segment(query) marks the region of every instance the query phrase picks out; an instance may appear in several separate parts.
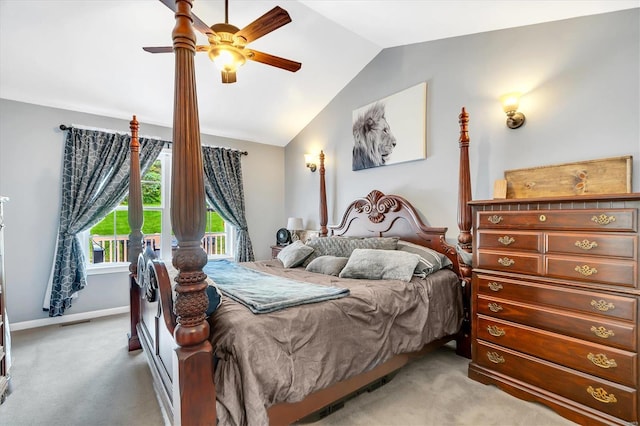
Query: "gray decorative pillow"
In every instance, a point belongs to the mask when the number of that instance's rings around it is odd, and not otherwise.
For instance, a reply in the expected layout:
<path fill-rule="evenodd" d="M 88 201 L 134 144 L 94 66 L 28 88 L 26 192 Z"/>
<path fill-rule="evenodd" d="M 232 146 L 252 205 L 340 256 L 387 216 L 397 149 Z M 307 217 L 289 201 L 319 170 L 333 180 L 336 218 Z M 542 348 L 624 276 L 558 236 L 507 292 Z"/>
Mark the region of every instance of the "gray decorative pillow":
<path fill-rule="evenodd" d="M 414 272 L 414 274 L 424 277 L 443 268 L 449 267 L 453 264 L 447 256 L 437 251 L 420 245 L 401 240 L 397 243 L 397 250 L 417 254 L 420 256 L 420 260 Z"/>
<path fill-rule="evenodd" d="M 348 257 L 339 257 L 328 255 L 324 255 L 315 258 L 306 266 L 306 271 L 324 274 L 329 275 L 338 276 L 341 271 L 348 262 Z"/>
<path fill-rule="evenodd" d="M 399 280 L 407 282 L 411 280 L 415 269 L 420 259 L 419 255 L 403 251 L 395 250 L 365 249 L 354 249 L 346 265 L 339 274 L 339 278 L 353 278 L 370 279 L 375 280 L 380 279 Z"/>
<path fill-rule="evenodd" d="M 342 237 L 336 236 L 334 237 L 317 237 L 310 240 L 307 245 L 314 248 L 314 253 L 305 260 L 303 266 L 307 266 L 312 260 L 320 256 L 326 255 L 330 255 L 338 257 L 349 257 L 355 248 L 374 249 L 395 250 L 397 247 L 398 238 L 394 237 L 369 237 L 365 238 L 359 237 Z"/>
<path fill-rule="evenodd" d="M 472 266 L 472 253 L 467 252 L 460 247 L 460 245 L 456 245 L 456 251 L 461 259 L 463 264 L 470 266 Z"/>
<path fill-rule="evenodd" d="M 298 240 L 291 244 L 285 247 L 278 253 L 277 257 L 283 264 L 284 268 L 292 268 L 300 265 L 314 250 L 313 248 L 306 245 L 301 241 Z"/>

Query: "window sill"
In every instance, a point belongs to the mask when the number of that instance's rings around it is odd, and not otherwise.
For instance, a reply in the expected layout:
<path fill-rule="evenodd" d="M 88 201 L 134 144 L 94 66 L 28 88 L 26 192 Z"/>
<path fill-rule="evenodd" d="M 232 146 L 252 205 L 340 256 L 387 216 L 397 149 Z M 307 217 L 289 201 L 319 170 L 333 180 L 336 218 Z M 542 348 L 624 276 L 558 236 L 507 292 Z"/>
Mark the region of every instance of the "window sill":
<path fill-rule="evenodd" d="M 208 256 L 208 260 L 220 260 L 224 259 L 233 261 L 234 259 L 234 257 L 230 255 L 224 254 L 220 254 L 222 255 L 210 255 Z"/>
<path fill-rule="evenodd" d="M 118 273 L 122 273 L 129 272 L 129 263 L 119 262 L 121 263 L 109 263 L 93 265 L 87 266 L 87 276 L 106 274 Z M 208 256 L 208 260 L 218 260 L 225 259 L 233 261 L 233 256 L 228 255 L 212 255 Z M 171 260 L 162 259 L 166 264 L 167 262 L 171 263 Z"/>
<path fill-rule="evenodd" d="M 106 274 L 129 272 L 129 263 L 120 262 L 122 263 L 114 263 L 98 265 L 92 265 L 87 267 L 87 276 Z"/>

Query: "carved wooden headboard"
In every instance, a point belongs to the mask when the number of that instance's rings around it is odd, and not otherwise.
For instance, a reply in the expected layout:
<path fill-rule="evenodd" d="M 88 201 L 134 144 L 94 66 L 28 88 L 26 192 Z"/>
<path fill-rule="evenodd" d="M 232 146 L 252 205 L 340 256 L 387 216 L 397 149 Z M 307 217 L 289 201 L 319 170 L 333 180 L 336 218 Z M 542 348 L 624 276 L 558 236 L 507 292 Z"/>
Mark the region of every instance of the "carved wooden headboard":
<path fill-rule="evenodd" d="M 446 242 L 446 236 L 447 228 L 430 227 L 424 224 L 413 205 L 404 198 L 396 195 L 386 195 L 377 190 L 373 190 L 366 197 L 355 200 L 347 208 L 339 225 L 329 227 L 331 236 L 348 236 L 377 237 L 392 236 L 436 250 L 446 255 L 453 263 L 455 271 L 463 278 L 461 273 L 455 247 Z"/>

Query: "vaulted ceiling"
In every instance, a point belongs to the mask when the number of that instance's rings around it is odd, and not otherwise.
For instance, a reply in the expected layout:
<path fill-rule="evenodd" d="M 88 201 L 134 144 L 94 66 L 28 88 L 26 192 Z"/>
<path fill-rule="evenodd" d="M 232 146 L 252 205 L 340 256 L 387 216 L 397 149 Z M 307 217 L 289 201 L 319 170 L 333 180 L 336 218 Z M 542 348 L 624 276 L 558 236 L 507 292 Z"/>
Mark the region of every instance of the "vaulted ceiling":
<path fill-rule="evenodd" d="M 242 28 L 277 5 L 288 11 L 293 21 L 250 44 L 251 48 L 303 63 L 301 70 L 293 73 L 250 61 L 237 71 L 237 84 L 221 84 L 219 73 L 205 53 L 197 53 L 195 62 L 201 132 L 280 146 L 284 146 L 316 116 L 382 49 L 450 37 L 640 7 L 640 0 L 581 1 L 467 0 L 353 0 L 229 0 L 229 23 Z M 172 46 L 171 32 L 175 23 L 173 13 L 159 1 L 149 0 L 118 1 L 108 0 L 0 0 L 0 97 L 13 100 L 125 119 L 136 113 L 140 122 L 172 127 L 174 58 L 172 53 L 152 54 L 143 51 L 142 46 Z M 195 0 L 193 13 L 209 25 L 224 21 L 224 1 Z M 207 38 L 198 32 L 198 44 L 207 44 Z"/>

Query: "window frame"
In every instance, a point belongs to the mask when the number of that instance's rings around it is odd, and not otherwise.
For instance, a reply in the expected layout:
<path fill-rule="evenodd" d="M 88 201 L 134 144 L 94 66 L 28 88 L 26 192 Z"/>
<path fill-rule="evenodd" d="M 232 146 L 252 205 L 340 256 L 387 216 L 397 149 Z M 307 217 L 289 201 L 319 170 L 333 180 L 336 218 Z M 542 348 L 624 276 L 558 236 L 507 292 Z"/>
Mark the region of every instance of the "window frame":
<path fill-rule="evenodd" d="M 170 148 L 165 148 L 161 152 L 158 158 L 161 162 L 161 206 L 143 206 L 143 211 L 161 211 L 160 258 L 165 262 L 171 262 L 173 233 L 165 230 L 171 230 L 171 218 L 170 214 L 171 202 L 171 184 L 172 152 Z M 128 272 L 129 262 L 106 262 L 95 264 L 89 261 L 90 228 L 78 234 L 83 250 L 85 257 L 85 263 L 88 275 L 93 275 L 117 272 Z M 234 227 L 230 224 L 224 221 L 225 243 L 225 253 L 217 255 L 209 255 L 208 259 L 233 258 L 233 250 L 235 246 L 235 236 Z M 111 211 L 128 211 L 128 206 L 118 206 Z"/>

